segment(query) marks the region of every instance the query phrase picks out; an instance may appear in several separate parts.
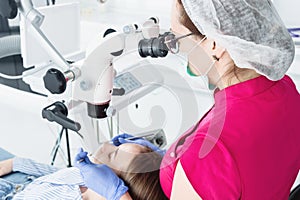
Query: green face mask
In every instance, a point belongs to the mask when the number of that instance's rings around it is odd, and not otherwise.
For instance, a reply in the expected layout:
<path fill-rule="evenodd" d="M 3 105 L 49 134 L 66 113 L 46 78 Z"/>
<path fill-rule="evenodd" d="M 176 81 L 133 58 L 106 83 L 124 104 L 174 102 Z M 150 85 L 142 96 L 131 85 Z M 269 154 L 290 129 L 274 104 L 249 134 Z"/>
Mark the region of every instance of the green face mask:
<path fill-rule="evenodd" d="M 191 70 L 189 65 L 187 65 L 187 72 L 190 76 L 195 77 L 199 76 L 195 74 L 191 71 Z"/>
<path fill-rule="evenodd" d="M 187 65 L 187 73 L 192 77 L 201 77 L 198 75 L 194 74 L 191 70 L 189 65 Z M 207 80 L 208 84 L 208 89 L 212 91 L 216 89 L 216 86 L 212 84 L 210 84 Z"/>

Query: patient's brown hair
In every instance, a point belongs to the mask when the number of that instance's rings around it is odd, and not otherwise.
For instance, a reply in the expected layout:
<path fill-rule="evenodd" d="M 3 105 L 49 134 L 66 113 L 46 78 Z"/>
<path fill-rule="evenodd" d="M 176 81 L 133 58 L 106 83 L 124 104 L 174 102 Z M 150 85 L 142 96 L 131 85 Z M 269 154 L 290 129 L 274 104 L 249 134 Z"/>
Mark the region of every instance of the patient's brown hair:
<path fill-rule="evenodd" d="M 167 200 L 167 198 L 162 190 L 160 183 L 159 177 L 159 173 L 160 165 L 163 157 L 150 149 L 146 148 L 144 152 L 137 154 L 135 158 L 132 161 L 127 169 L 119 175 L 123 180 L 129 189 L 129 193 L 133 200 Z"/>

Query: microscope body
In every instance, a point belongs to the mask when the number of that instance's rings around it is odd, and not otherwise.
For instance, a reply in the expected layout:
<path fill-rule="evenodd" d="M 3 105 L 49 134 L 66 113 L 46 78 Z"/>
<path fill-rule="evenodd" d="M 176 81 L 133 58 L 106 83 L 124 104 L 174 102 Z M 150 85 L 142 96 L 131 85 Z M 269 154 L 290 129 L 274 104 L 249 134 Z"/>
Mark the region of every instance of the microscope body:
<path fill-rule="evenodd" d="M 109 106 L 112 96 L 114 90 L 113 85 L 113 81 L 116 74 L 113 64 L 115 58 L 122 56 L 126 53 L 130 53 L 134 52 L 139 53 L 141 48 L 152 51 L 151 49 L 155 49 L 150 46 L 145 48 L 141 47 L 141 41 L 147 39 L 151 41 L 159 36 L 159 30 L 158 19 L 150 18 L 141 26 L 141 30 L 137 25 L 128 25 L 124 27 L 122 32 L 116 32 L 115 30 L 111 29 L 106 30 L 102 37 L 100 37 L 95 41 L 93 41 L 92 46 L 87 49 L 86 56 L 83 62 L 71 64 L 73 69 L 79 69 L 80 73 L 77 73 L 77 78 L 75 74 L 73 86 L 73 94 L 72 99 L 80 101 L 87 102 L 88 111 L 88 115 L 93 118 L 104 118 L 108 116 L 106 112 Z M 155 57 L 159 57 L 160 53 L 154 53 Z M 161 57 L 167 56 L 167 52 L 164 52 Z M 140 57 L 146 57 L 145 55 Z"/>
<path fill-rule="evenodd" d="M 106 118 L 106 109 L 108 108 L 111 98 L 113 90 L 113 81 L 115 74 L 113 66 L 113 59 L 118 56 L 122 54 L 125 48 L 125 37 L 124 33 L 113 32 L 100 39 L 92 46 L 95 46 L 87 50 L 86 57 L 81 65 L 82 66 L 75 66 L 78 64 L 76 62 L 73 66 L 80 68 L 80 76 L 74 80 L 73 87 L 73 94 L 72 99 L 87 102 L 89 116 L 93 118 Z"/>

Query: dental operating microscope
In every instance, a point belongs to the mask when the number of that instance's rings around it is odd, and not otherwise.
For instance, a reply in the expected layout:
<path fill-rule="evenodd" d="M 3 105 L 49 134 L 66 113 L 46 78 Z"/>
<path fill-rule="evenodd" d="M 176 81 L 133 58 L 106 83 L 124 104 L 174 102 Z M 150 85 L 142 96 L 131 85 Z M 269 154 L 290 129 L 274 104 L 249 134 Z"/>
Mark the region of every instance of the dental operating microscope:
<path fill-rule="evenodd" d="M 99 119 L 114 116 L 115 110 L 110 107 L 112 96 L 115 95 L 122 96 L 126 92 L 124 88 L 114 88 L 114 80 L 116 76 L 116 72 L 114 68 L 114 59 L 130 53 L 138 53 L 141 58 L 150 57 L 155 58 L 167 56 L 169 50 L 165 42 L 167 37 L 170 42 L 170 37 L 176 43 L 175 35 L 169 32 L 160 34 L 159 20 L 153 16 L 141 25 L 131 24 L 124 27 L 120 33 L 113 29 L 107 29 L 102 36 L 93 41 L 93 45 L 87 49 L 85 59 L 73 63 L 66 60 L 49 40 L 40 28 L 43 22 L 44 17 L 33 5 L 31 0 L 8 0 L 12 5 L 16 4 L 19 11 L 24 18 L 32 25 L 38 36 L 37 39 L 50 56 L 54 65 L 60 69 L 54 68 L 49 69 L 43 78 L 45 88 L 53 94 L 61 94 L 65 92 L 68 87 L 72 87 L 72 95 L 71 100 L 73 101 L 87 104 L 87 112 L 88 116 L 94 119 Z M 68 108 L 61 102 L 56 102 L 43 109 L 42 116 L 48 120 L 62 125 L 63 129 L 57 142 L 61 139 L 63 130 L 66 130 L 66 137 L 68 128 L 78 133 L 81 127 L 80 124 L 68 118 Z M 68 148 L 68 157 L 70 157 L 69 152 Z M 69 158 L 69 166 L 71 163 Z M 72 82 L 72 84 L 67 83 Z"/>
<path fill-rule="evenodd" d="M 93 118 L 103 118 L 107 117 L 106 109 L 108 109 L 112 95 L 122 93 L 122 89 L 113 89 L 113 80 L 116 75 L 113 66 L 114 59 L 128 52 L 138 51 L 141 57 L 165 57 L 169 53 L 164 43 L 164 36 L 160 35 L 159 22 L 157 18 L 150 18 L 140 27 L 136 24 L 125 26 L 123 32 L 118 32 L 112 29 L 106 30 L 102 37 L 97 40 L 92 48 L 87 50 L 85 60 L 73 63 L 66 61 L 60 53 L 48 39 L 40 28 L 43 22 L 44 17 L 38 10 L 34 8 L 31 0 L 15 0 L 17 7 L 24 18 L 29 21 L 39 36 L 37 39 L 50 55 L 54 64 L 65 71 L 58 70 L 54 68 L 49 70 L 43 78 L 45 86 L 52 94 L 61 94 L 65 92 L 68 82 L 72 82 L 73 100 L 86 102 L 88 109 L 88 115 Z"/>
<path fill-rule="evenodd" d="M 61 94 L 66 90 L 68 82 L 72 81 L 72 99 L 81 102 L 86 102 L 88 115 L 89 117 L 99 119 L 113 116 L 115 113 L 114 109 L 110 106 L 111 100 L 113 95 L 122 96 L 126 92 L 124 88 L 114 88 L 113 82 L 116 75 L 114 68 L 114 59 L 128 52 L 134 51 L 138 49 L 140 55 L 143 57 L 151 56 L 152 57 L 165 57 L 168 53 L 167 49 L 163 47 L 164 43 L 163 38 L 159 39 L 159 28 L 157 23 L 157 19 L 153 18 L 145 22 L 149 25 L 151 23 L 151 27 L 147 26 L 147 28 L 140 30 L 137 25 L 129 25 L 124 28 L 123 32 L 119 33 L 112 29 L 108 29 L 92 48 L 87 51 L 86 58 L 81 62 L 71 64 L 70 69 L 63 72 L 56 69 L 49 69 L 44 77 L 45 86 L 52 94 Z M 161 147 L 166 144 L 166 140 L 164 134 L 161 130 L 154 130 L 155 137 L 150 137 L 151 142 Z M 74 122 L 74 127 L 80 127 Z M 66 122 L 71 120 L 65 118 Z M 74 129 L 73 130 L 78 131 L 78 129 Z"/>
<path fill-rule="evenodd" d="M 147 24 L 152 23 L 152 27 L 147 26 L 146 28 L 140 30 L 137 25 L 131 25 L 125 26 L 123 32 L 119 33 L 112 29 L 106 30 L 102 37 L 96 43 L 91 49 L 87 51 L 86 57 L 82 63 L 72 63 L 70 69 L 63 72 L 55 69 L 50 69 L 44 77 L 45 86 L 52 94 L 60 94 L 64 92 L 67 86 L 67 81 L 72 81 L 73 99 L 77 101 L 87 102 L 88 115 L 93 118 L 103 118 L 107 117 L 107 111 L 109 107 L 112 95 L 121 95 L 125 92 L 123 88 L 113 88 L 113 81 L 116 74 L 113 65 L 115 59 L 125 53 L 137 50 L 142 57 L 150 56 L 153 57 L 164 57 L 168 54 L 168 50 L 164 47 L 164 43 L 163 39 L 159 39 L 159 28 L 157 19 L 153 18 L 147 21 Z"/>

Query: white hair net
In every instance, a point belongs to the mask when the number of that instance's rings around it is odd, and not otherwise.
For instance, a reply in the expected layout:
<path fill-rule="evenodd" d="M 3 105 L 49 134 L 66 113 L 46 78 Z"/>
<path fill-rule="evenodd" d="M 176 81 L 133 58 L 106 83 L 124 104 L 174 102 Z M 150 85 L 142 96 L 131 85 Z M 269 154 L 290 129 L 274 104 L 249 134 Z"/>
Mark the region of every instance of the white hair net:
<path fill-rule="evenodd" d="M 294 44 L 292 39 L 274 7 L 269 0 L 182 0 L 183 5 L 189 17 L 201 33 L 213 39 L 222 46 L 225 47 L 237 66 L 243 68 L 248 68 L 252 69 L 272 80 L 278 80 L 282 78 L 290 66 L 294 58 L 295 50 Z"/>

